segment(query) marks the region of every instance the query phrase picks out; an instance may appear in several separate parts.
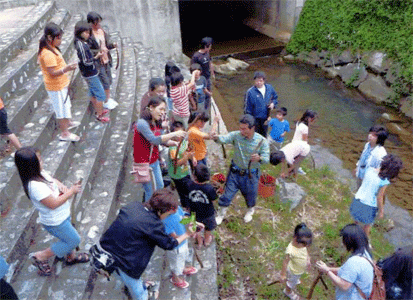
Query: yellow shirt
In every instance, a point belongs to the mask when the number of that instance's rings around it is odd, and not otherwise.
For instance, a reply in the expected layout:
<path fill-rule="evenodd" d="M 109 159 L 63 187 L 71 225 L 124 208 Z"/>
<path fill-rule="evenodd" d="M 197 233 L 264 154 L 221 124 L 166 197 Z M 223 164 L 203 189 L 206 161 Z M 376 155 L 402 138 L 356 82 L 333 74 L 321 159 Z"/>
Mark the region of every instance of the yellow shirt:
<path fill-rule="evenodd" d="M 287 254 L 291 257 L 287 266 L 291 273 L 295 275 L 300 275 L 304 273 L 306 269 L 307 262 L 308 256 L 308 252 L 306 247 L 298 248 L 294 246 L 293 245 L 291 241 L 286 250 L 286 254 Z"/>
<path fill-rule="evenodd" d="M 60 70 L 64 68 L 66 64 L 62 55 L 59 50 L 55 49 L 56 54 L 45 47 L 41 52 L 39 57 L 39 61 L 40 65 L 43 75 L 44 82 L 46 90 L 51 91 L 59 91 L 68 86 L 69 84 L 69 79 L 66 74 L 55 76 L 51 76 L 47 70 L 47 68 L 51 67 L 55 67 L 55 70 Z"/>
<path fill-rule="evenodd" d="M 198 128 L 194 126 L 192 126 L 188 131 L 188 143 L 193 150 L 194 150 L 195 155 L 195 159 L 199 161 L 200 160 L 204 159 L 207 153 L 206 143 L 205 145 L 204 137 L 208 136 L 209 135 L 203 132 Z"/>

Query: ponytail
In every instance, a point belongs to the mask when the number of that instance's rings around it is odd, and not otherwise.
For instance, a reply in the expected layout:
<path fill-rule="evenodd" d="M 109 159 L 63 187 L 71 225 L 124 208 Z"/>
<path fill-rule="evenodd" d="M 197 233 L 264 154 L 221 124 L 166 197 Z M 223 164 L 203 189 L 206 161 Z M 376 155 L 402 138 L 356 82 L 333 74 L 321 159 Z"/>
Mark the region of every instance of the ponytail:
<path fill-rule="evenodd" d="M 52 22 L 48 23 L 47 22 L 44 32 L 43 36 L 41 37 L 39 41 L 39 46 L 38 55 L 39 57 L 41 53 L 44 48 L 46 48 L 56 55 L 58 55 L 55 50 L 51 47 L 47 40 L 47 36 L 51 36 L 53 41 L 56 37 L 63 35 L 63 30 L 56 24 Z M 60 52 L 61 52 L 59 48 L 57 46 L 56 49 Z"/>

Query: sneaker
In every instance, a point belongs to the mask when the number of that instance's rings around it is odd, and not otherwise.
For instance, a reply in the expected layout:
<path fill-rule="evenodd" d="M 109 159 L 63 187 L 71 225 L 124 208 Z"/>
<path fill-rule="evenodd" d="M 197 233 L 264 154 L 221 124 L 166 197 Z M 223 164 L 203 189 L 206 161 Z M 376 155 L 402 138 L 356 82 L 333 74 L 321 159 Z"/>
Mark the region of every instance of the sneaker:
<path fill-rule="evenodd" d="M 218 213 L 217 212 L 216 221 L 217 225 L 220 225 L 224 219 L 228 208 L 226 207 L 221 207 Z"/>
<path fill-rule="evenodd" d="M 66 141 L 77 142 L 81 139 L 80 138 L 78 135 L 71 133 L 69 135 L 64 137 L 61 135 L 59 135 L 59 140 L 62 141 Z"/>
<path fill-rule="evenodd" d="M 116 108 L 117 105 L 118 107 L 118 101 L 117 103 L 114 99 L 110 98 L 109 98 L 107 102 L 104 102 L 103 107 L 110 110 Z"/>
<path fill-rule="evenodd" d="M 297 171 L 298 174 L 305 175 L 307 174 L 300 166 Z"/>
<path fill-rule="evenodd" d="M 292 292 L 288 293 L 285 288 L 283 291 L 283 292 L 286 296 L 292 300 L 300 300 L 300 296 L 295 293 L 293 292 L 295 291 L 290 291 Z"/>
<path fill-rule="evenodd" d="M 80 122 L 76 121 L 72 121 L 69 125 L 68 130 L 78 127 L 80 124 Z"/>
<path fill-rule="evenodd" d="M 252 219 L 252 217 L 255 211 L 254 207 L 251 208 L 250 207 L 244 217 L 244 219 L 245 223 L 249 223 Z"/>

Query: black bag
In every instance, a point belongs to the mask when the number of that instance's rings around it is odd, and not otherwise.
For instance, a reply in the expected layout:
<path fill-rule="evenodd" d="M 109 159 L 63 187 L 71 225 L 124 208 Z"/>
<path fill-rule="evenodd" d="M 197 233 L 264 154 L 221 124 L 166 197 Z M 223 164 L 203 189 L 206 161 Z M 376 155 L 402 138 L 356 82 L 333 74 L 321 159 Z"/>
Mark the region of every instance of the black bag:
<path fill-rule="evenodd" d="M 109 277 L 114 270 L 115 272 L 116 267 L 115 266 L 115 259 L 113 255 L 102 248 L 99 243 L 97 243 L 90 248 L 89 251 L 91 255 L 90 263 L 96 272 L 100 273 L 107 277 L 109 281 Z"/>

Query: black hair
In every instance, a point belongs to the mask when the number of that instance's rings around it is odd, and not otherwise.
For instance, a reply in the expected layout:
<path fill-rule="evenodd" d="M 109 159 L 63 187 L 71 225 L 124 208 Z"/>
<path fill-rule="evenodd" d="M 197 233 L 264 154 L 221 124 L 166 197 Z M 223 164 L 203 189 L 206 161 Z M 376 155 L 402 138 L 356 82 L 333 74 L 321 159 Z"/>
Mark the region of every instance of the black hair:
<path fill-rule="evenodd" d="M 368 238 L 364 231 L 359 225 L 355 224 L 349 224 L 342 228 L 340 232 L 340 236 L 342 236 L 343 243 L 347 250 L 347 251 L 351 251 L 353 255 L 363 255 L 365 251 L 368 251 L 370 255 L 369 247 Z"/>
<path fill-rule="evenodd" d="M 213 39 L 210 37 L 204 37 L 201 41 L 200 45 L 201 49 L 204 49 L 208 47 L 213 44 Z"/>
<path fill-rule="evenodd" d="M 401 159 L 397 156 L 392 154 L 387 154 L 383 159 L 380 166 L 379 177 L 382 179 L 392 179 L 398 176 L 400 170 L 403 166 L 403 163 Z"/>
<path fill-rule="evenodd" d="M 305 223 L 301 223 L 297 225 L 294 230 L 294 238 L 296 239 L 297 243 L 306 245 L 307 246 L 311 245 L 312 243 L 312 231 L 307 227 Z"/>
<path fill-rule="evenodd" d="M 210 118 L 207 112 L 193 112 L 190 116 L 188 122 L 190 124 L 195 122 L 196 121 L 200 120 L 206 122 L 208 122 Z"/>
<path fill-rule="evenodd" d="M 375 142 L 379 145 L 384 146 L 385 140 L 386 140 L 388 136 L 388 132 L 385 127 L 379 125 L 375 125 L 369 129 L 369 133 L 374 133 L 377 137 L 377 142 Z"/>
<path fill-rule="evenodd" d="M 180 83 L 184 81 L 184 77 L 183 76 L 180 72 L 176 72 L 171 75 L 171 86 L 176 86 L 180 84 Z"/>
<path fill-rule="evenodd" d="M 285 156 L 284 152 L 280 151 L 277 151 L 270 154 L 270 163 L 275 166 L 284 161 L 285 160 Z"/>
<path fill-rule="evenodd" d="M 303 123 L 308 126 L 309 122 L 310 119 L 314 119 L 317 115 L 318 114 L 314 111 L 309 109 L 307 109 L 304 113 L 300 120 L 299 119 L 298 123 Z"/>
<path fill-rule="evenodd" d="M 143 109 L 145 110 L 141 112 L 141 118 L 145 120 L 149 123 L 152 121 L 152 115 L 150 111 L 150 107 L 156 107 L 163 103 L 166 103 L 164 99 L 161 97 L 157 95 L 150 98 L 150 99 L 147 106 Z M 155 122 L 156 126 L 161 127 L 162 120 L 156 120 Z"/>
<path fill-rule="evenodd" d="M 287 109 L 284 107 L 280 107 L 282 108 L 278 108 L 276 111 L 276 113 L 280 113 L 284 116 L 288 115 L 287 114 Z"/>
<path fill-rule="evenodd" d="M 37 154 L 40 151 L 36 148 L 32 147 L 23 147 L 16 151 L 15 156 L 15 164 L 18 170 L 19 175 L 22 182 L 25 193 L 29 198 L 28 188 L 29 182 L 33 180 L 43 182 L 48 182 L 41 174 L 41 168 L 39 159 Z"/>
<path fill-rule="evenodd" d="M 150 91 L 154 91 L 158 86 L 165 86 L 165 81 L 161 78 L 151 78 L 149 82 L 149 89 Z"/>
<path fill-rule="evenodd" d="M 95 24 L 95 23 L 103 20 L 103 19 L 100 14 L 99 14 L 96 12 L 92 11 L 87 14 L 87 21 L 88 23 L 92 23 Z"/>
<path fill-rule="evenodd" d="M 84 21 L 78 21 L 75 26 L 74 33 L 75 39 L 74 43 L 76 44 L 76 40 L 78 39 L 83 40 L 83 39 L 81 36 L 82 33 L 86 31 L 90 31 L 88 32 L 91 33 L 91 29 L 90 24 Z"/>
<path fill-rule="evenodd" d="M 258 71 L 254 73 L 254 77 L 253 78 L 254 80 L 259 78 L 263 78 L 261 79 L 266 80 L 266 75 L 265 73 L 261 71 Z"/>
<path fill-rule="evenodd" d="M 245 114 L 240 118 L 239 123 L 243 124 L 247 124 L 249 128 L 250 129 L 255 126 L 255 119 L 252 115 L 248 114 Z"/>
<path fill-rule="evenodd" d="M 167 96 L 170 97 L 170 91 L 171 79 L 171 75 L 180 71 L 179 67 L 176 66 L 174 62 L 170 61 L 168 61 L 165 66 L 165 82 L 167 89 Z"/>
<path fill-rule="evenodd" d="M 44 29 L 44 33 L 42 37 L 40 38 L 39 43 L 38 55 L 40 55 L 43 49 L 46 48 L 56 55 L 58 55 L 54 50 L 49 44 L 47 38 L 49 35 L 52 39 L 52 41 L 57 37 L 61 36 L 63 33 L 63 31 L 60 26 L 52 22 L 48 23 L 47 23 Z M 57 46 L 56 49 L 60 52 L 61 52 L 59 48 Z"/>
<path fill-rule="evenodd" d="M 193 71 L 198 70 L 202 71 L 202 68 L 200 64 L 196 63 L 192 64 L 191 64 L 190 68 L 190 72 L 193 73 Z"/>
<path fill-rule="evenodd" d="M 202 183 L 208 181 L 210 178 L 210 173 L 208 168 L 205 164 L 201 163 L 199 163 L 194 169 L 194 175 L 199 183 Z"/>
<path fill-rule="evenodd" d="M 173 132 L 177 130 L 178 129 L 183 129 L 184 127 L 183 123 L 179 121 L 174 121 L 171 126 L 170 128 L 171 132 Z"/>
<path fill-rule="evenodd" d="M 179 205 L 179 201 L 176 193 L 173 191 L 169 189 L 164 188 L 154 192 L 152 196 L 149 200 L 148 202 L 144 203 L 144 206 L 149 209 L 160 215 L 169 211 L 177 209 Z"/>

